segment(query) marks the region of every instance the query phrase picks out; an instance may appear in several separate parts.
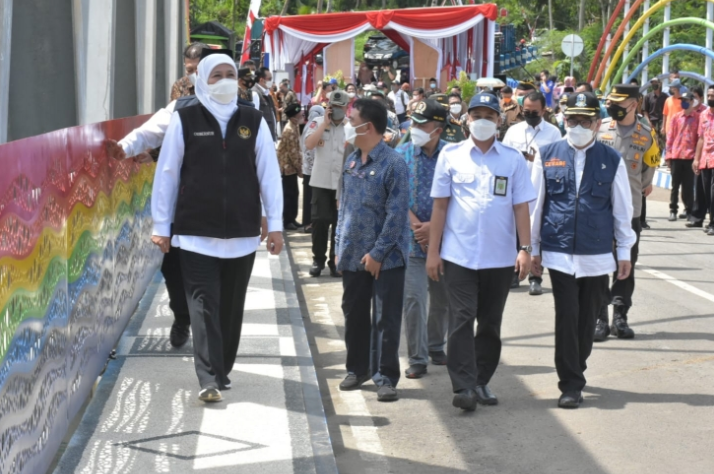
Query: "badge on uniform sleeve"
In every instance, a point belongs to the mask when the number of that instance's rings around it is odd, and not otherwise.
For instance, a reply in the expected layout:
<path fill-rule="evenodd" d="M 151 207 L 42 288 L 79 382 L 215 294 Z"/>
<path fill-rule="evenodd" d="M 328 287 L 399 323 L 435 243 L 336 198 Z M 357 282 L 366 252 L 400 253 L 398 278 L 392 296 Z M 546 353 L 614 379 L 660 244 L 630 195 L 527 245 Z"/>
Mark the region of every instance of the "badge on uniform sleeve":
<path fill-rule="evenodd" d="M 251 132 L 249 128 L 245 126 L 241 126 L 238 130 L 238 135 L 243 139 L 247 139 L 251 137 Z"/>
<path fill-rule="evenodd" d="M 499 196 L 507 196 L 507 188 L 508 178 L 504 177 L 496 176 L 495 179 L 494 191 L 494 195 Z"/>
<path fill-rule="evenodd" d="M 316 128 L 317 124 L 316 122 L 312 121 L 309 126 L 310 129 L 312 129 Z"/>

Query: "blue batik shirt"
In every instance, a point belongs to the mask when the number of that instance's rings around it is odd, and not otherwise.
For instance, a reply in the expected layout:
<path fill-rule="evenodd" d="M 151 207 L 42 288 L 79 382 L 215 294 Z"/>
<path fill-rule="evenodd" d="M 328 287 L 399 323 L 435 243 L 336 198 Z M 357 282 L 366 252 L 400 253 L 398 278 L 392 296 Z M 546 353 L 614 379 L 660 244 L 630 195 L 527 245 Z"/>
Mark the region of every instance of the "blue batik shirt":
<path fill-rule="evenodd" d="M 442 148 L 448 144 L 444 141 L 440 140 L 434 152 L 433 156 L 429 157 L 421 148 L 414 145 L 410 141 L 398 146 L 395 150 L 403 156 L 409 170 L 409 207 L 420 222 L 430 222 L 432 213 L 433 201 L 430 194 L 437 160 Z M 426 258 L 426 254 L 415 240 L 414 233 L 410 229 L 410 257 Z"/>
<path fill-rule="evenodd" d="M 336 238 L 339 271 L 364 271 L 364 265 L 360 262 L 367 253 L 375 260 L 382 263 L 381 271 L 405 266 L 409 249 L 409 222 L 408 218 L 409 200 L 408 168 L 403 158 L 382 141 L 369 154 L 365 165 L 361 160 L 361 151 L 357 150 L 347 158 L 342 175 L 342 189 Z"/>

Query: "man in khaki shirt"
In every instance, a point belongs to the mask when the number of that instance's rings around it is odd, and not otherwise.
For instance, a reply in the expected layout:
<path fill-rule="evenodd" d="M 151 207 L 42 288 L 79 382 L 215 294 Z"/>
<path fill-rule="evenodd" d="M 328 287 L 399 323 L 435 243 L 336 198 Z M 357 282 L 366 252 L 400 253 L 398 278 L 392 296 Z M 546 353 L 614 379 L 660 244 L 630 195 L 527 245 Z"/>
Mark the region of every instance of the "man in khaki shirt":
<path fill-rule="evenodd" d="M 312 236 L 313 263 L 310 272 L 311 277 L 319 277 L 327 262 L 332 277 L 339 277 L 334 264 L 335 250 L 335 234 L 337 222 L 337 188 L 341 177 L 345 145 L 344 124 L 346 109 L 350 99 L 346 92 L 337 89 L 331 93 L 328 106 L 324 117 L 317 117 L 309 124 L 305 137 L 305 149 L 316 150 L 310 184 L 312 190 L 311 213 L 313 229 Z M 330 249 L 329 260 L 327 259 L 328 235 L 330 235 Z"/>

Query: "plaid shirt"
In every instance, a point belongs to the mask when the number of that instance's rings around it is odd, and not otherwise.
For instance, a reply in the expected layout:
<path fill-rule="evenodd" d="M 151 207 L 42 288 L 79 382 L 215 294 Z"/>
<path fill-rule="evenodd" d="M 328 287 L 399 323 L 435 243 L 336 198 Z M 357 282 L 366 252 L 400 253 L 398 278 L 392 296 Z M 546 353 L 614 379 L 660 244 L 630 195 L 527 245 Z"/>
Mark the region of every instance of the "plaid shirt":
<path fill-rule="evenodd" d="M 702 153 L 700 159 L 700 169 L 714 169 L 714 113 L 710 107 L 709 109 L 702 113 L 699 120 L 699 136 L 703 141 Z"/>
<path fill-rule="evenodd" d="M 339 271 L 365 271 L 361 260 L 368 252 L 374 260 L 381 262 L 381 270 L 387 270 L 406 266 L 409 249 L 409 222 L 408 218 L 409 200 L 409 173 L 406 163 L 402 157 L 382 141 L 369 153 L 367 162 L 362 164 L 361 151 L 357 150 L 347 158 L 342 174 L 342 192 L 336 238 Z"/>
<path fill-rule="evenodd" d="M 670 132 L 667 136 L 666 159 L 694 159 L 699 135 L 699 114 L 693 110 L 690 115 L 685 115 L 683 111 L 673 115 L 671 125 Z"/>
<path fill-rule="evenodd" d="M 298 173 L 302 173 L 302 154 L 300 146 L 300 135 L 293 122 L 288 121 L 284 129 L 277 149 L 277 153 L 280 166 L 281 174 L 285 176 L 289 176 Z"/>
<path fill-rule="evenodd" d="M 195 90 L 188 77 L 189 76 L 183 76 L 174 83 L 171 90 L 170 101 L 173 101 L 179 98 L 196 94 L 195 93 Z"/>

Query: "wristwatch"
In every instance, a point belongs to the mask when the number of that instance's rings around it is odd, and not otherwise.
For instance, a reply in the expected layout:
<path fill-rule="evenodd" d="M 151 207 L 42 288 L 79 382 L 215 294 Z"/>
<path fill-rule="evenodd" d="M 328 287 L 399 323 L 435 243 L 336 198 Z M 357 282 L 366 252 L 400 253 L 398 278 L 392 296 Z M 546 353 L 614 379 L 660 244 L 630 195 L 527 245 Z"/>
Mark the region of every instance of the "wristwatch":
<path fill-rule="evenodd" d="M 524 251 L 529 254 L 533 253 L 532 252 L 532 246 L 528 245 L 529 246 L 522 246 L 518 249 L 521 251 Z"/>

